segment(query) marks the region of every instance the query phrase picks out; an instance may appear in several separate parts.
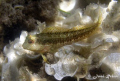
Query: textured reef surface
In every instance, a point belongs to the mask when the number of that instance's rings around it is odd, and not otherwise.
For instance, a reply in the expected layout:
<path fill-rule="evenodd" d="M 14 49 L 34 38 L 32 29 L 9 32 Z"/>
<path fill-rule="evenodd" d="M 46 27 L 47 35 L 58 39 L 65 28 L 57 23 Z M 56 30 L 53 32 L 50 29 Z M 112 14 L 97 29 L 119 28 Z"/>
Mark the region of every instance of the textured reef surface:
<path fill-rule="evenodd" d="M 120 2 L 116 0 L 100 0 L 99 2 L 96 0 L 83 0 L 85 1 L 79 0 L 0 0 L 0 59 L 0 81 L 120 81 L 120 22 Z"/>

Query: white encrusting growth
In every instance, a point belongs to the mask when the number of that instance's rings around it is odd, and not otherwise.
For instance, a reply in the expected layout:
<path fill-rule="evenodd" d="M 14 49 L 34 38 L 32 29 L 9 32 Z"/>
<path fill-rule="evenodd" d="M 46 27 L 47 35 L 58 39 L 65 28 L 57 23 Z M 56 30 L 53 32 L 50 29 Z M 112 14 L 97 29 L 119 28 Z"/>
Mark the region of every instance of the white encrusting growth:
<path fill-rule="evenodd" d="M 26 36 L 29 34 L 25 31 L 23 31 L 20 36 L 20 44 L 23 44 L 26 38 Z"/>
<path fill-rule="evenodd" d="M 21 34 L 20 38 L 21 39 L 17 38 L 12 42 L 10 42 L 10 45 L 6 45 L 4 48 L 4 55 L 6 58 L 6 63 L 3 64 L 2 72 L 2 76 L 1 81 L 7 80 L 8 81 L 17 81 L 19 76 L 18 67 L 20 64 L 20 63 L 23 59 L 23 53 L 24 55 L 27 51 L 22 48 L 22 44 L 24 43 L 27 33 L 26 35 L 27 32 L 23 31 Z"/>

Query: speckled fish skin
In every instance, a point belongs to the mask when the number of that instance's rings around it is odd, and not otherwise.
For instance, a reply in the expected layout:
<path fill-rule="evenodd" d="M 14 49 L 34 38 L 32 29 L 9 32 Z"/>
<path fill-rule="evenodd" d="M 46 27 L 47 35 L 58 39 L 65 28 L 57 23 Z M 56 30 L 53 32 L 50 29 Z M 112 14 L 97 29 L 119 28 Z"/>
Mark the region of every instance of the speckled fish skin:
<path fill-rule="evenodd" d="M 94 23 L 95 24 L 83 25 L 77 26 L 70 29 L 66 28 L 58 27 L 51 27 L 47 28 L 41 32 L 41 33 L 36 35 L 38 38 L 37 42 L 39 42 L 39 44 L 56 44 L 54 45 L 59 44 L 64 44 L 74 42 L 77 40 L 83 39 L 84 38 L 90 36 L 90 34 L 94 32 L 100 25 L 99 19 L 98 22 Z"/>
<path fill-rule="evenodd" d="M 94 32 L 95 32 L 98 27 L 99 29 L 99 27 L 101 23 L 101 18 L 99 17 L 98 21 L 95 23 L 85 25 L 81 25 L 74 27 L 70 29 L 69 28 L 55 27 L 49 27 L 43 30 L 41 33 L 37 34 L 34 36 L 32 36 L 36 38 L 32 41 L 35 41 L 34 44 L 28 43 L 29 40 L 27 38 L 23 45 L 23 48 L 36 52 L 43 53 L 48 52 L 52 52 L 52 53 L 56 51 L 56 49 L 57 49 L 64 45 L 70 44 L 74 42 L 79 41 L 89 36 Z M 35 45 L 39 46 L 35 48 Z M 30 48 L 30 46 L 31 44 L 32 48 Z"/>

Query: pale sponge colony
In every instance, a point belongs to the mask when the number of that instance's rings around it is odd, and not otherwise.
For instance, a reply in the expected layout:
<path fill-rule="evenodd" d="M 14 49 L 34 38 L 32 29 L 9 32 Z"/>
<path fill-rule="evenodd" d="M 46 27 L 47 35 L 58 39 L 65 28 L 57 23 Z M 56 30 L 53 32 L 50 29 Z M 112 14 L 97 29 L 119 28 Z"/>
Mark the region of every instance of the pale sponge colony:
<path fill-rule="evenodd" d="M 31 18 L 35 20 L 34 27 L 34 29 L 29 31 L 28 32 L 29 28 L 21 32 L 20 36 L 14 39 L 16 40 L 10 41 L 6 46 L 5 44 L 2 53 L 1 51 L 0 60 L 0 77 L 1 81 L 120 81 L 120 2 L 116 0 L 111 0 L 109 3 L 109 0 L 106 0 L 106 4 L 98 3 L 90 3 L 88 6 L 87 4 L 90 0 L 86 0 L 86 5 L 85 9 L 76 7 L 78 6 L 78 4 L 79 0 L 62 0 L 54 2 L 55 1 L 50 0 L 46 3 L 42 0 L 28 0 L 30 1 L 24 0 L 27 1 L 19 3 L 23 5 L 14 5 L 15 10 L 16 9 L 22 9 L 26 11 L 27 8 L 29 12 L 21 12 L 26 14 L 28 16 L 23 16 L 28 18 L 24 20 L 24 24 L 28 21 L 29 23 L 29 19 L 31 20 Z M 68 41 L 62 45 L 62 43 L 55 44 L 59 46 L 60 46 L 60 48 L 54 48 L 54 47 L 52 42 L 50 45 L 52 49 L 53 47 L 54 49 L 49 50 L 53 52 L 49 52 L 47 47 L 43 49 L 43 46 L 47 45 L 48 42 L 40 47 L 41 43 L 42 43 L 39 39 L 39 33 L 43 33 L 43 35 L 46 35 L 49 31 L 50 34 L 56 31 L 58 32 L 59 31 L 55 29 L 62 29 L 64 30 L 59 30 L 61 36 L 57 38 L 64 37 L 65 39 L 66 35 L 66 29 L 70 30 L 71 29 L 73 30 L 74 34 L 78 32 L 87 32 L 85 33 L 80 33 L 80 34 L 83 38 L 79 40 L 75 41 L 74 40 L 70 40 L 74 42 L 70 43 L 67 43 Z M 6 27 L 8 22 L 11 28 L 12 24 L 16 23 L 16 21 L 14 22 L 10 20 L 13 19 L 9 16 L 6 16 L 8 20 L 2 19 L 4 20 L 0 20 L 0 26 L 1 28 Z M 39 5 L 34 6 L 37 2 L 41 2 L 41 4 L 44 4 L 55 3 L 52 5 L 58 5 L 55 12 L 53 16 L 52 12 L 54 12 L 54 10 L 52 11 L 48 10 L 53 8 L 54 7 L 50 6 L 52 8 L 45 7 L 39 7 L 41 6 Z M 97 29 L 88 33 L 88 29 L 91 30 L 87 27 L 94 25 L 99 20 Z M 14 6 L 10 4 L 11 0 L 5 0 L 5 2 L 1 0 L 0 1 L 0 6 L 7 2 L 7 6 Z M 41 9 L 40 13 L 35 15 L 38 12 L 31 12 L 32 8 L 34 11 L 34 7 L 39 8 L 39 10 Z M 52 37 L 52 35 L 50 35 L 52 39 L 53 38 L 59 33 L 55 33 Z M 28 45 L 28 46 L 29 50 L 24 48 L 24 45 Z M 51 30 L 46 29 L 51 29 L 55 27 L 62 27 Z M 25 18 L 21 19 L 20 20 L 17 14 L 18 19 L 17 20 L 17 21 L 21 21 Z M 0 12 L 0 18 L 4 18 L 1 14 L 4 15 Z M 49 15 L 45 13 L 43 12 L 45 8 L 45 12 L 50 13 Z M 84 29 L 84 31 L 75 31 L 79 29 L 81 30 Z M 50 19 L 53 18 L 50 21 L 48 16 L 51 15 Z M 69 30 L 68 32 L 68 36 L 71 34 Z M 41 52 L 45 51 L 45 54 L 41 54 Z M 25 40 L 28 40 L 28 43 L 26 44 Z M 37 41 L 37 45 L 33 43 Z M 47 38 L 43 37 L 45 41 Z M 27 27 L 30 27 L 29 26 L 27 22 Z M 61 34 L 62 31 L 65 31 L 65 32 Z M 18 0 L 14 0 L 18 2 L 20 1 Z M 34 3 L 35 4 L 30 3 L 33 1 Z M 38 19 L 40 18 L 44 19 L 42 20 Z M 30 38 L 33 39 L 33 40 L 29 40 Z M 32 36 L 29 38 L 28 36 Z M 36 49 L 38 49 L 37 53 Z M 8 14 L 7 12 L 5 15 Z M 13 25 L 16 26 L 18 25 Z M 80 28 L 77 27 L 82 27 Z M 56 42 L 58 41 L 53 41 Z"/>

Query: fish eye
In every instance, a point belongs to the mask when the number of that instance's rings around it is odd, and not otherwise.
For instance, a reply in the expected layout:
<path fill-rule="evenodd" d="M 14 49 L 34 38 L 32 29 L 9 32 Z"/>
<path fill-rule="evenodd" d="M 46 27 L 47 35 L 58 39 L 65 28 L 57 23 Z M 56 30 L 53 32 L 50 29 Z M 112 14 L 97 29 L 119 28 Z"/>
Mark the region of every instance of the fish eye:
<path fill-rule="evenodd" d="M 34 43 L 34 40 L 30 39 L 29 38 L 28 43 Z"/>
<path fill-rule="evenodd" d="M 27 39 L 28 43 L 30 43 L 31 44 L 35 42 L 35 39 L 32 35 L 28 35 L 27 37 L 28 41 Z"/>

